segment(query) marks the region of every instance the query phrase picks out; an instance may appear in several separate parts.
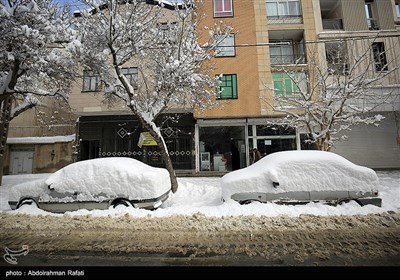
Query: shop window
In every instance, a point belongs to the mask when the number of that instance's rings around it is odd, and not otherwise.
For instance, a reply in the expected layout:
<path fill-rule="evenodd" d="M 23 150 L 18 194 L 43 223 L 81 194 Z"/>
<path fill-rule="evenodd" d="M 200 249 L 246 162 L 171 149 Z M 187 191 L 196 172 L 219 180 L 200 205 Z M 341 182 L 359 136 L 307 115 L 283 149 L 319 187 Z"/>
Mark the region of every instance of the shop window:
<path fill-rule="evenodd" d="M 238 98 L 237 87 L 237 75 L 235 74 L 230 74 L 226 75 L 222 75 L 220 78 L 220 84 L 218 88 L 217 95 L 217 99 L 236 99 Z"/>
<path fill-rule="evenodd" d="M 215 0 L 213 1 L 214 17 L 229 17 L 233 16 L 233 0 Z"/>
<path fill-rule="evenodd" d="M 246 153 L 244 136 L 245 136 L 244 126 L 217 126 L 213 127 L 200 127 L 199 132 L 199 148 L 200 170 L 203 171 L 212 171 L 223 172 L 240 169 L 246 166 Z"/>

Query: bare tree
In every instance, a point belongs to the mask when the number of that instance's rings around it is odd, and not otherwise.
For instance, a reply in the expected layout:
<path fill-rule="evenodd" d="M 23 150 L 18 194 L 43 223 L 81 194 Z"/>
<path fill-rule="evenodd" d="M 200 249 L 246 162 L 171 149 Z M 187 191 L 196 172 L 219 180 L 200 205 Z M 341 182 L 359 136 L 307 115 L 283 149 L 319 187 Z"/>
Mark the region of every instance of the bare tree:
<path fill-rule="evenodd" d="M 209 106 L 215 98 L 216 79 L 211 77 L 212 65 L 208 62 L 218 42 L 215 40 L 216 34 L 228 34 L 231 28 L 221 25 L 206 30 L 210 38 L 200 46 L 198 39 L 200 34 L 199 24 L 203 16 L 199 12 L 200 1 L 172 1 L 169 5 L 175 5 L 173 9 L 166 9 L 161 1 L 151 1 L 160 5 L 151 5 L 145 1 L 126 1 L 111 0 L 103 2 L 99 7 L 88 1 L 83 1 L 93 8 L 80 13 L 75 26 L 79 29 L 82 35 L 82 51 L 84 68 L 94 72 L 100 77 L 101 83 L 105 86 L 104 99 L 110 106 L 117 103 L 125 105 L 157 142 L 163 160 L 170 175 L 172 192 L 176 192 L 178 186 L 175 173 L 164 138 L 159 127 L 156 123 L 157 117 L 173 108 L 187 109 L 192 110 L 196 104 L 199 108 Z M 127 67 L 131 67 L 135 78 L 131 81 L 127 77 Z M 219 42 L 224 39 L 218 37 Z"/>
<path fill-rule="evenodd" d="M 70 17 L 67 10 L 61 10 L 50 0 L 2 0 L 0 4 L 0 33 L 2 37 L 0 41 L 0 172 L 0 184 L 3 175 L 4 153 L 10 120 L 25 111 L 36 106 L 39 102 L 38 96 L 49 96 L 63 100 L 67 99 L 70 86 L 76 72 L 73 53 L 78 42 L 74 39 L 74 33 L 70 26 Z"/>
<path fill-rule="evenodd" d="M 345 132 L 359 124 L 368 124 L 377 125 L 385 117 L 378 113 L 387 109 L 397 96 L 393 93 L 398 89 L 399 65 L 399 37 L 386 38 L 378 36 L 373 38 L 351 38 L 321 42 L 308 43 L 306 49 L 308 56 L 307 64 L 275 67 L 275 74 L 278 78 L 274 81 L 272 100 L 263 99 L 278 116 L 268 122 L 272 125 L 282 125 L 292 127 L 308 135 L 308 142 L 315 144 L 319 150 L 329 151 L 336 141 L 347 139 Z"/>

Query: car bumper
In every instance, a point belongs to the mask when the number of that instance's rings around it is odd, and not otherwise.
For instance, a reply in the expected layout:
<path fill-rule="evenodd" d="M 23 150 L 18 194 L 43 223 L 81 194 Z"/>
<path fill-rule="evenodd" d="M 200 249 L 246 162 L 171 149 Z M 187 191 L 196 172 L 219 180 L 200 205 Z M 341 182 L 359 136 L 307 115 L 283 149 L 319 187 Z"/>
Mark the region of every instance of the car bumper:
<path fill-rule="evenodd" d="M 161 206 L 164 201 L 168 199 L 170 192 L 170 190 L 159 197 L 158 198 L 142 200 L 131 200 L 132 205 L 136 208 L 140 208 L 149 210 L 153 210 L 156 209 Z"/>

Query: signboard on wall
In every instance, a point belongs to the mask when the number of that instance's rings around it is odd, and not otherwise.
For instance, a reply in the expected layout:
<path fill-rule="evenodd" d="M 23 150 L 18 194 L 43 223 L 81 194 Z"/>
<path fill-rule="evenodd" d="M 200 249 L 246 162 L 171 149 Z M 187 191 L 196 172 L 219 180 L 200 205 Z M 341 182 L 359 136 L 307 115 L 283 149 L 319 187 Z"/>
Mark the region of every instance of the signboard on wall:
<path fill-rule="evenodd" d="M 157 142 L 154 139 L 149 132 L 141 132 L 140 135 L 138 143 L 138 145 L 141 149 L 142 146 L 157 146 Z"/>

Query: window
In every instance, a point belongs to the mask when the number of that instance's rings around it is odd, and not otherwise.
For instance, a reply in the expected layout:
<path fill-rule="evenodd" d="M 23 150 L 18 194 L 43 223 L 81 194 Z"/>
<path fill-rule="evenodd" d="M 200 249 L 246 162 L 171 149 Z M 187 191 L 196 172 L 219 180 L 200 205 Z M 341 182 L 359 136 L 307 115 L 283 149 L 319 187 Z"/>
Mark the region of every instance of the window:
<path fill-rule="evenodd" d="M 373 1 L 367 0 L 369 1 L 365 1 L 365 11 L 367 19 L 368 27 L 369 30 L 378 30 L 379 28 L 376 20 L 374 19 L 373 14 Z"/>
<path fill-rule="evenodd" d="M 400 3 L 396 3 L 395 5 L 396 13 L 397 17 L 400 17 Z"/>
<path fill-rule="evenodd" d="M 238 98 L 237 89 L 237 75 L 235 74 L 229 74 L 227 75 L 222 75 L 222 77 L 220 77 L 220 83 L 217 94 L 217 98 L 220 99 L 234 99 Z"/>
<path fill-rule="evenodd" d="M 375 70 L 378 72 L 383 71 L 387 71 L 388 69 L 386 54 L 384 44 L 383 42 L 377 42 L 372 44 L 372 48 L 375 66 Z"/>
<path fill-rule="evenodd" d="M 177 22 L 173 22 L 171 23 L 160 23 L 159 26 L 160 35 L 162 40 L 162 42 L 167 42 L 171 43 L 175 42 L 176 38 L 175 39 L 177 27 Z"/>
<path fill-rule="evenodd" d="M 300 88 L 303 92 L 305 91 L 307 86 L 306 83 L 306 77 L 305 73 L 294 73 L 289 76 L 289 74 L 282 72 L 274 72 L 276 73 L 272 73 L 275 95 L 285 95 L 289 96 L 300 92 Z M 293 81 L 291 77 L 291 75 L 294 79 Z"/>
<path fill-rule="evenodd" d="M 266 4 L 267 14 L 268 17 L 297 17 L 301 16 L 300 1 L 298 0 L 266 0 Z"/>
<path fill-rule="evenodd" d="M 294 62 L 294 57 L 292 45 L 290 41 L 284 41 L 280 42 L 270 42 L 272 43 L 276 43 L 276 45 L 270 45 L 270 55 L 271 65 L 280 65 L 293 64 Z"/>
<path fill-rule="evenodd" d="M 213 1 L 214 13 L 214 17 L 228 17 L 233 16 L 233 5 L 232 0 L 215 0 Z"/>
<path fill-rule="evenodd" d="M 138 88 L 137 84 L 138 70 L 136 67 L 132 67 L 128 68 L 122 68 L 121 70 L 122 74 L 126 77 L 132 87 L 133 86 L 135 90 L 136 89 Z"/>
<path fill-rule="evenodd" d="M 216 37 L 215 35 L 215 39 L 218 43 L 219 41 L 218 46 L 215 51 L 215 56 L 218 57 L 235 56 L 235 50 L 234 43 L 235 45 L 234 39 L 234 35 L 228 35 L 227 37 L 223 38 L 225 36 L 221 35 L 217 35 Z"/>
<path fill-rule="evenodd" d="M 82 91 L 100 91 L 101 89 L 100 76 L 92 71 L 86 70 L 84 70 L 83 75 L 83 86 Z"/>
<path fill-rule="evenodd" d="M 328 68 L 331 73 L 347 75 L 349 74 L 349 68 L 347 51 L 347 47 L 345 42 L 333 42 L 331 43 L 325 43 L 326 59 Z"/>

